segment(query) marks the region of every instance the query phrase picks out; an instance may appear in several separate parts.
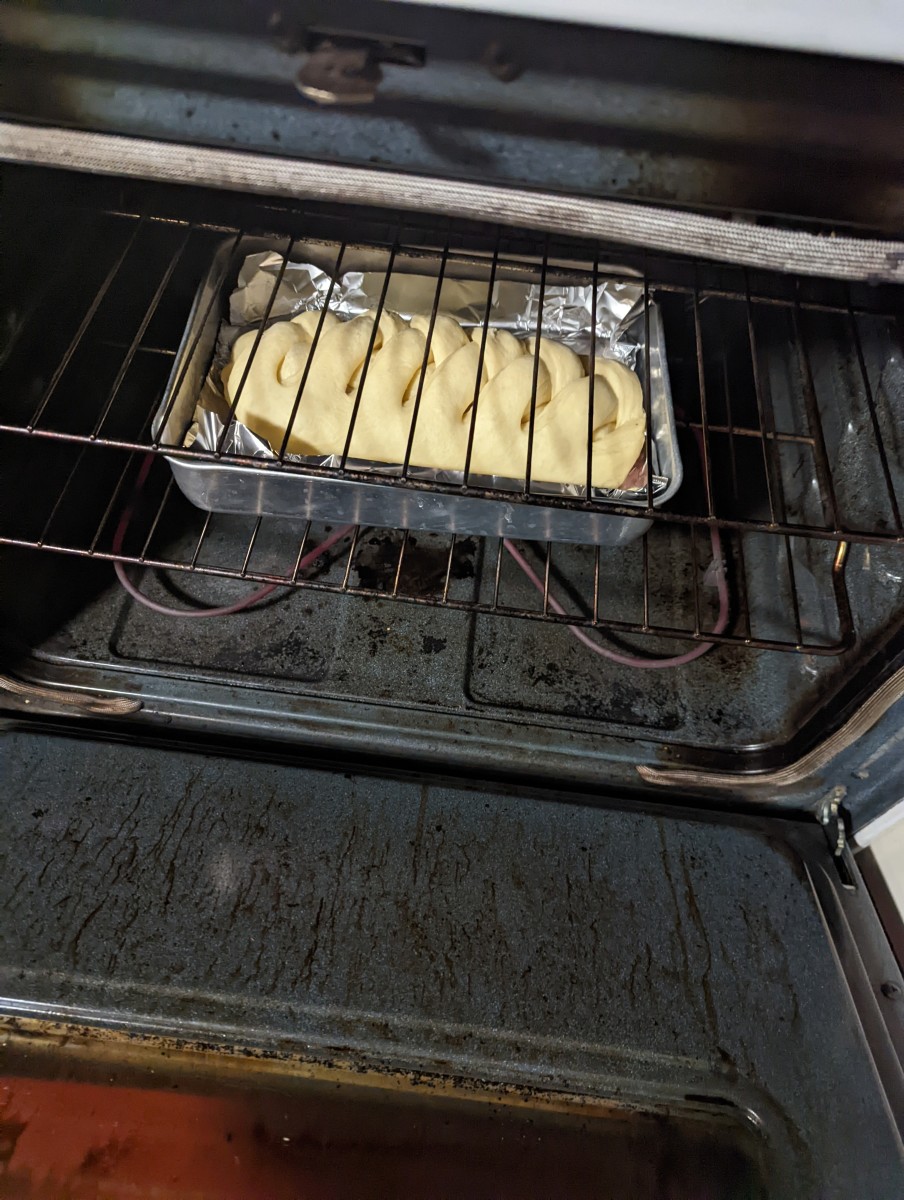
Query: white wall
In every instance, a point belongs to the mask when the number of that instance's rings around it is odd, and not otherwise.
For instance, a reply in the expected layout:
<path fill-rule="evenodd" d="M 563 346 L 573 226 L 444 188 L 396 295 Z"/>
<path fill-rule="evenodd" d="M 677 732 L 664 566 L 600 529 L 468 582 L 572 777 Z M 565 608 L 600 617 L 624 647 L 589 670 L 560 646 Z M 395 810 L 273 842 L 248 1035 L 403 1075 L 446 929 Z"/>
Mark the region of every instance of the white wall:
<path fill-rule="evenodd" d="M 429 3 L 639 30 L 892 61 L 904 63 L 904 0 L 412 0 L 418 3 Z"/>

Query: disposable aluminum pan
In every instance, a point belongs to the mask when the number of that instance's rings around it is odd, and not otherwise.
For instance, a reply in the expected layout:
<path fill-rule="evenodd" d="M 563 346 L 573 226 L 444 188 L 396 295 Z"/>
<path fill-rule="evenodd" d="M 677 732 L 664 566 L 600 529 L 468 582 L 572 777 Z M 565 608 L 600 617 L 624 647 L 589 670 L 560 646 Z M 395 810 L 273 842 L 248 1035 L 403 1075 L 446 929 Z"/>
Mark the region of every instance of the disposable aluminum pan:
<path fill-rule="evenodd" d="M 286 456 L 287 470 L 266 443 L 238 422 L 224 423 L 227 407 L 218 378 L 235 337 L 267 316 L 270 322 L 325 304 L 342 317 L 377 308 L 386 275 L 388 253 L 373 248 L 345 246 L 337 272 L 338 244 L 310 241 L 293 243 L 290 263 L 283 269 L 285 247 L 258 238 L 226 242 L 215 255 L 198 293 L 152 431 L 160 446 L 223 453 L 221 458 L 167 455 L 179 488 L 194 505 L 210 511 L 497 537 L 621 546 L 647 531 L 650 520 L 594 511 L 594 501 L 646 507 L 646 483 L 635 489 L 593 489 L 588 504 L 585 486 L 532 483 L 530 499 L 523 497 L 523 482 L 470 475 L 469 488 L 493 490 L 493 496 L 466 494 L 462 473 L 410 467 L 407 479 L 400 478 L 402 466 L 349 459 L 345 466 L 357 479 L 338 469 L 338 458 Z M 659 309 L 653 302 L 644 321 L 641 284 L 620 268 L 602 268 L 598 274 L 596 353 L 618 358 L 636 371 L 642 382 L 649 363 L 654 507 L 664 504 L 679 488 L 682 479 Z M 591 351 L 592 288 L 587 273 L 549 263 L 543 293 L 542 333 L 586 355 Z M 530 339 L 535 333 L 539 302 L 536 266 L 498 263 L 488 324 Z M 386 309 L 407 316 L 431 309 L 441 259 L 434 251 L 397 253 L 384 301 Z M 440 308 L 468 326 L 485 322 L 490 260 L 457 256 L 446 264 Z M 650 342 L 647 356 L 643 342 L 648 329 Z M 254 463 L 229 461 L 237 455 Z"/>

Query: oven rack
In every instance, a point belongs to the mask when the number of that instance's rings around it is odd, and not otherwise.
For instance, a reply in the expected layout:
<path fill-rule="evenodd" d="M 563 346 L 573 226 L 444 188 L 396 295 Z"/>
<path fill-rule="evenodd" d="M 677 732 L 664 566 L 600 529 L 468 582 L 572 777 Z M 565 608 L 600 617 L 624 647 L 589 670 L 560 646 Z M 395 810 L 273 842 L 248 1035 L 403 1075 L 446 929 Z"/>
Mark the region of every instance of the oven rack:
<path fill-rule="evenodd" d="M 789 279 L 680 260 L 657 260 L 531 235 L 469 229 L 457 223 L 328 214 L 309 205 L 267 210 L 268 225 L 240 226 L 131 210 L 75 210 L 84 232 L 34 278 L 3 351 L 0 432 L 3 461 L 18 474 L 28 506 L 5 503 L 0 513 L 0 542 L 192 572 L 403 599 L 608 630 L 836 654 L 853 642 L 854 625 L 843 577 L 848 543 L 904 541 L 900 504 L 901 330 L 895 289 Z M 246 233 L 283 239 L 289 256 L 295 237 L 315 235 L 384 251 L 388 266 L 401 251 L 431 252 L 446 265 L 482 255 L 491 267 L 531 270 L 541 283 L 552 267 L 593 282 L 613 260 L 641 273 L 646 313 L 654 299 L 663 313 L 675 405 L 685 446 L 686 483 L 666 509 L 594 501 L 594 510 L 654 519 L 657 527 L 639 546 L 633 567 L 626 552 L 542 546 L 535 560 L 544 585 L 535 599 L 506 602 L 502 543 L 485 546 L 491 591 L 462 596 L 446 585 L 430 595 L 406 595 L 405 565 L 415 534 L 393 538 L 392 587 L 363 585 L 354 564 L 365 533 L 356 533 L 340 578 L 298 579 L 286 564 L 259 569 L 253 560 L 265 521 L 228 522 L 235 544 L 222 561 L 205 562 L 204 546 L 223 521 L 197 514 L 175 494 L 163 462 L 151 474 L 163 491 L 139 545 L 138 521 L 122 548 L 111 546 L 116 512 L 145 453 L 163 454 L 149 432 L 199 279 L 218 244 Z M 710 639 L 711 589 L 705 579 L 712 530 L 720 530 L 732 580 L 732 622 L 727 631 Z M 655 616 L 660 590 L 655 559 L 663 546 L 664 562 L 682 561 L 690 584 L 681 603 L 668 598 L 669 617 Z M 203 524 L 195 546 L 185 554 L 153 547 L 175 510 Z M 565 617 L 554 611 L 558 574 L 576 557 L 584 557 L 574 602 Z M 603 603 L 615 553 L 622 608 L 615 616 Z M 455 576 L 456 539 L 449 539 L 444 585 Z M 53 368 L 30 372 L 36 343 Z M 449 489 L 461 494 L 492 496 L 492 491 L 469 484 Z M 436 488 L 403 474 L 396 487 Z M 320 469 L 351 478 L 373 478 L 342 467 Z M 297 546 L 317 537 L 317 530 L 296 531 Z M 290 461 L 278 460 L 268 470 L 298 470 Z M 86 532 L 82 516 L 90 512 L 99 520 Z M 180 447 L 165 447 L 167 455 L 198 454 Z M 584 504 L 542 495 L 542 503 Z"/>
<path fill-rule="evenodd" d="M 301 560 L 336 529 L 331 525 L 284 518 L 227 515 L 199 511 L 183 497 L 161 455 L 63 443 L 35 445 L 40 454 L 18 468 L 24 476 L 36 470 L 57 480 L 42 503 L 0 513 L 5 531 L 0 543 L 174 573 L 164 587 L 176 595 L 176 604 L 222 603 L 192 576 L 409 602 L 480 614 L 493 614 L 623 634 L 655 636 L 670 644 L 679 639 L 828 655 L 840 653 L 854 642 L 854 627 L 844 574 L 844 549 L 816 539 L 775 538 L 755 531 L 717 535 L 731 595 L 731 624 L 725 632 L 713 635 L 717 599 L 712 531 L 700 525 L 661 526 L 631 545 L 613 551 L 585 545 L 510 542 L 535 571 L 536 583 L 529 582 L 502 540 L 355 527 L 313 569 L 301 570 Z"/>
<path fill-rule="evenodd" d="M 448 228 L 421 230 L 407 217 L 392 229 L 381 225 L 370 235 L 359 217 L 336 247 L 340 261 L 348 244 L 384 250 L 387 269 L 404 249 L 424 255 L 424 236 L 432 233 L 436 268 L 474 262 L 474 251 L 486 257 L 492 277 L 504 267 L 532 272 L 542 289 L 553 265 L 586 282 L 618 277 L 605 261 L 646 262 L 642 275 L 645 313 L 654 299 L 663 307 L 678 425 L 699 437 L 702 468 L 692 471 L 701 486 L 685 485 L 665 511 L 652 507 L 649 482 L 645 505 L 534 495 L 528 483 L 518 501 L 654 519 L 826 539 L 868 542 L 904 541 L 904 465 L 900 460 L 904 429 L 904 383 L 900 299 L 896 288 L 860 289 L 845 283 L 785 278 L 679 260 L 639 260 L 633 254 L 498 232 L 493 241 L 466 252 L 455 248 Z M 150 353 L 173 358 L 188 314 L 187 292 L 174 286 L 180 271 L 196 286 L 213 250 L 227 237 L 239 241 L 245 232 L 280 242 L 289 258 L 301 235 L 110 211 L 107 243 L 85 247 L 97 285 L 72 306 L 71 324 L 56 341 L 56 365 L 37 394 L 6 395 L 0 413 L 0 432 L 139 450 L 160 445 L 141 435 L 151 398 L 127 404 L 122 384 L 138 359 Z M 81 357 L 99 343 L 121 352 L 107 388 L 98 384 L 73 407 L 62 385 Z M 282 451 L 267 469 L 372 481 L 375 475 L 347 467 L 296 466 Z M 491 488 L 427 482 L 409 476 L 407 465 L 395 485 L 492 499 L 500 494 Z M 220 451 L 186 450 L 178 441 L 166 447 L 169 455 L 260 466 L 260 460 Z M 181 317 L 162 346 L 149 335 L 175 298 Z M 3 365 L 11 363 L 35 313 L 26 311 L 2 352 Z M 49 280 L 36 280 L 34 308 L 58 294 Z M 303 208 L 293 222 L 310 234 Z M 128 292 L 127 312 L 117 312 L 117 298 Z"/>

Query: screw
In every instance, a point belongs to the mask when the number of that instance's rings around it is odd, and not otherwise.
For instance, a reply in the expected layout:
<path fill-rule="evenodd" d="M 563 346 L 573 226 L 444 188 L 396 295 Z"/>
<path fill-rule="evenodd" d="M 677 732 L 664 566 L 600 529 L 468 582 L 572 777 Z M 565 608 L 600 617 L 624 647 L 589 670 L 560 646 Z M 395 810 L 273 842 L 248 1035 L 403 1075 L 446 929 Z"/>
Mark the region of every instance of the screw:
<path fill-rule="evenodd" d="M 880 987 L 880 991 L 885 998 L 892 1000 L 897 1000 L 901 998 L 902 994 L 902 990 L 900 986 L 891 981 L 884 981 Z"/>
<path fill-rule="evenodd" d="M 488 68 L 492 75 L 502 82 L 513 82 L 522 72 L 522 68 L 498 42 L 492 42 L 487 47 L 483 55 L 483 62 Z"/>

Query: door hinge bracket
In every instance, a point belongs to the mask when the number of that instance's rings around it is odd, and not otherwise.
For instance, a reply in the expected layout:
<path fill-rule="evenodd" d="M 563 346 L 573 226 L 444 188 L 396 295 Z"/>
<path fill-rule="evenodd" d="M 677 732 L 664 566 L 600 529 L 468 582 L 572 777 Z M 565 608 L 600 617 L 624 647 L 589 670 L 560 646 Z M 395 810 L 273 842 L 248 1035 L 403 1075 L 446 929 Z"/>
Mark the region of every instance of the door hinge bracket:
<path fill-rule="evenodd" d="M 838 785 L 820 801 L 817 810 L 817 819 L 823 827 L 832 855 L 838 859 L 843 856 L 846 846 L 846 831 L 843 816 L 841 812 L 841 802 L 846 796 L 847 790 L 844 786 Z"/>
<path fill-rule="evenodd" d="M 121 716 L 135 713 L 142 708 L 142 700 L 123 697 L 113 697 L 28 683 L 0 673 L 0 693 L 8 693 L 18 698 L 25 705 L 47 702 L 94 715 L 109 716 Z"/>

